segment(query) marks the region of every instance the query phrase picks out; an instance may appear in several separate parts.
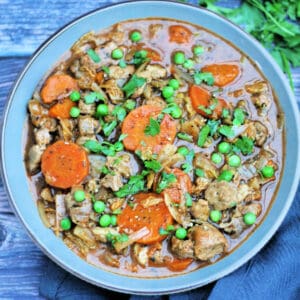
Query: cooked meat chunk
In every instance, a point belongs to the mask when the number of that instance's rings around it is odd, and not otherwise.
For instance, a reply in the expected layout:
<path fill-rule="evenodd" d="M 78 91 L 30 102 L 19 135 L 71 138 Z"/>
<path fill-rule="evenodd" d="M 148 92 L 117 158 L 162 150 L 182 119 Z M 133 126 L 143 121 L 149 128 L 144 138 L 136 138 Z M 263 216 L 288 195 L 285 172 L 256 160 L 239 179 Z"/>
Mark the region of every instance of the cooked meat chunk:
<path fill-rule="evenodd" d="M 262 146 L 265 142 L 268 136 L 268 131 L 267 127 L 260 122 L 259 121 L 255 121 L 248 124 L 245 134 L 250 138 L 256 142 L 254 143 L 258 146 Z"/>
<path fill-rule="evenodd" d="M 210 208 L 209 210 L 208 202 L 202 199 L 200 199 L 198 200 L 193 202 L 191 209 L 191 213 L 194 218 L 198 221 L 207 221 L 207 220 L 209 216 Z"/>
<path fill-rule="evenodd" d="M 43 189 L 40 194 L 41 198 L 49 202 L 53 202 L 54 200 L 50 190 L 51 189 L 47 187 Z"/>
<path fill-rule="evenodd" d="M 160 30 L 161 30 L 163 26 L 160 24 L 150 24 L 148 30 L 150 39 L 154 38 L 159 31 Z"/>
<path fill-rule="evenodd" d="M 194 142 L 196 142 L 198 138 L 199 132 L 202 127 L 205 123 L 205 119 L 199 115 L 197 115 L 190 120 L 189 120 L 183 123 L 181 127 L 181 131 L 190 135 L 193 136 Z"/>
<path fill-rule="evenodd" d="M 245 87 L 246 91 L 251 94 L 256 94 L 263 93 L 268 91 L 268 84 L 266 82 L 262 81 L 257 81 L 252 84 L 246 84 Z"/>
<path fill-rule="evenodd" d="M 95 238 L 91 230 L 87 228 L 82 227 L 77 225 L 73 230 L 73 234 L 82 240 L 87 244 L 90 249 L 92 248 L 96 248 L 97 245 L 96 242 Z"/>
<path fill-rule="evenodd" d="M 216 167 L 211 161 L 211 160 L 207 158 L 204 154 L 200 153 L 196 153 L 193 163 L 193 164 L 195 168 L 199 168 L 203 170 L 206 178 L 211 179 L 213 179 L 217 177 L 218 175 L 218 171 Z"/>
<path fill-rule="evenodd" d="M 107 238 L 108 234 L 110 234 L 114 236 L 118 234 L 118 231 L 116 229 L 112 228 L 109 228 L 95 227 L 92 229 L 93 235 L 94 235 L 96 240 L 99 241 L 106 243 L 107 242 Z"/>
<path fill-rule="evenodd" d="M 106 93 L 108 94 L 110 99 L 113 102 L 111 103 L 117 104 L 122 100 L 124 99 L 124 94 L 120 87 L 117 84 L 116 80 L 112 79 L 108 80 L 107 80 L 104 85 L 101 86 L 106 89 Z"/>
<path fill-rule="evenodd" d="M 110 66 L 109 69 L 110 70 L 109 75 L 110 78 L 118 80 L 119 79 L 128 79 L 130 75 L 132 75 L 133 74 L 135 70 L 134 71 L 134 66 L 130 65 L 128 65 L 124 68 L 121 68 L 120 66 L 112 65 L 114 66 Z"/>
<path fill-rule="evenodd" d="M 245 222 L 244 224 L 243 218 L 239 213 L 237 216 L 233 216 L 230 222 L 220 223 L 219 225 L 224 231 L 225 232 L 231 235 L 232 238 L 238 237 L 244 230 L 246 227 Z"/>
<path fill-rule="evenodd" d="M 40 146 L 44 146 L 50 143 L 51 141 L 51 136 L 49 130 L 45 128 L 41 128 L 37 130 L 34 130 L 35 138 L 36 143 Z"/>
<path fill-rule="evenodd" d="M 106 166 L 112 171 L 116 173 L 118 173 L 126 178 L 127 178 L 131 176 L 131 172 L 130 157 L 128 154 L 125 154 L 117 156 L 113 157 L 107 157 Z"/>
<path fill-rule="evenodd" d="M 101 127 L 100 122 L 89 116 L 83 116 L 79 118 L 78 125 L 80 133 L 80 135 L 84 136 L 89 135 L 93 135 L 97 133 L 101 130 Z"/>
<path fill-rule="evenodd" d="M 198 195 L 199 194 L 203 191 L 208 187 L 211 180 L 203 177 L 197 177 L 195 183 L 192 188 L 192 194 Z"/>
<path fill-rule="evenodd" d="M 192 241 L 193 240 L 187 239 L 189 240 L 180 240 L 173 236 L 171 240 L 171 251 L 180 258 L 193 258 L 194 256 L 194 245 Z"/>
<path fill-rule="evenodd" d="M 105 157 L 100 155 L 97 155 L 91 154 L 87 157 L 89 158 L 90 166 L 90 170 L 89 174 L 94 178 L 99 178 L 102 172 L 102 168 L 104 167 L 105 163 Z"/>
<path fill-rule="evenodd" d="M 39 167 L 41 160 L 42 155 L 45 149 L 44 147 L 38 145 L 34 145 L 32 146 L 31 146 L 28 152 L 27 161 L 28 170 L 30 174 L 33 174 Z"/>
<path fill-rule="evenodd" d="M 84 100 L 79 100 L 78 105 L 79 110 L 80 108 L 80 113 L 86 115 L 84 114 L 88 115 L 92 115 L 94 114 L 96 110 L 96 106 L 95 103 L 90 104 L 86 104 Z"/>
<path fill-rule="evenodd" d="M 173 145 L 169 144 L 165 144 L 167 145 L 164 145 L 159 153 L 158 158 L 157 156 L 157 161 L 160 162 L 163 168 L 170 167 L 174 165 L 179 162 L 184 160 L 184 158 L 181 154 L 177 153 L 177 147 Z"/>
<path fill-rule="evenodd" d="M 225 181 L 213 181 L 209 186 L 205 192 L 205 199 L 208 201 L 209 205 L 213 206 L 215 210 L 223 210 L 231 207 L 237 204 L 239 200 L 237 187 L 233 184 Z"/>
<path fill-rule="evenodd" d="M 110 174 L 107 174 L 101 181 L 101 183 L 104 187 L 112 189 L 114 191 L 118 191 L 123 185 L 122 178 L 120 174 L 118 173 L 114 175 Z"/>
<path fill-rule="evenodd" d="M 85 200 L 81 202 L 75 202 L 71 194 L 65 199 L 67 209 L 71 218 L 74 223 L 79 225 L 83 227 L 87 227 L 89 222 L 89 217 L 92 212 L 92 204 L 91 200 L 87 195 L 88 195 L 86 192 L 86 197 L 87 196 Z"/>
<path fill-rule="evenodd" d="M 59 121 L 60 125 L 58 126 L 59 134 L 64 141 L 72 141 L 74 137 L 74 126 L 75 128 L 74 120 L 66 119 L 60 119 Z"/>
<path fill-rule="evenodd" d="M 153 65 L 149 64 L 144 70 L 138 73 L 138 76 L 145 78 L 149 84 L 153 79 L 158 79 L 163 78 L 166 76 L 166 72 L 167 72 L 165 68 L 159 65 Z"/>
<path fill-rule="evenodd" d="M 148 255 L 148 247 L 146 246 L 141 245 L 137 243 L 135 243 L 133 247 L 133 254 L 134 258 L 138 263 L 140 265 L 143 267 L 146 267 L 148 263 L 149 258 Z"/>
<path fill-rule="evenodd" d="M 216 228 L 208 223 L 204 223 L 204 224 L 197 226 L 192 227 L 190 231 L 189 230 L 189 235 L 191 239 L 194 243 L 194 256 L 198 259 L 206 261 L 213 258 L 217 255 L 221 254 L 227 251 L 228 247 L 228 243 L 226 239 L 220 231 Z"/>
<path fill-rule="evenodd" d="M 252 202 L 254 203 L 250 203 L 244 206 L 240 206 L 239 209 L 243 215 L 249 212 L 250 212 L 254 213 L 257 217 L 260 216 L 260 215 L 262 211 L 262 205 L 259 203 L 258 203 Z"/>

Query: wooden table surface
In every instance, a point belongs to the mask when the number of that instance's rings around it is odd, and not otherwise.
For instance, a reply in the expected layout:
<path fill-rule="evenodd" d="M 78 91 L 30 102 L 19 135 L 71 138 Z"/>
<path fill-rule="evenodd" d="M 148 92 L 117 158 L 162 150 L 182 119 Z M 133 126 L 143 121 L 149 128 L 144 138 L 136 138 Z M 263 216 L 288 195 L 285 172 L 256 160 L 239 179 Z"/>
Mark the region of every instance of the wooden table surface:
<path fill-rule="evenodd" d="M 30 56 L 45 39 L 65 24 L 82 14 L 110 3 L 115 3 L 120 1 L 110 1 L 100 0 L 96 1 L 66 0 L 0 0 L 0 117 L 2 117 L 5 104 L 10 90 L 19 73 L 28 61 Z M 2 180 L 0 177 L 0 299 L 40 299 L 38 291 L 40 278 L 48 259 L 32 241 L 13 212 L 9 205 L 6 193 L 3 186 Z M 295 83 L 295 93 L 299 104 L 300 100 L 300 68 L 293 69 L 293 76 Z M 239 1 L 230 1 L 229 7 L 239 5 Z M 223 3 L 227 1 L 221 1 L 219 3 Z"/>

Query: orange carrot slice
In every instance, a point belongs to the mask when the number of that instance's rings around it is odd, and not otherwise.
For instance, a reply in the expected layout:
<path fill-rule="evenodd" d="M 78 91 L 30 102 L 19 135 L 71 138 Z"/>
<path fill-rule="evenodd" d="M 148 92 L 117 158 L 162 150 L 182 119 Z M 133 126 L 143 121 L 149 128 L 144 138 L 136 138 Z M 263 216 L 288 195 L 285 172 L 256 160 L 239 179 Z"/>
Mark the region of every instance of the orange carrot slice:
<path fill-rule="evenodd" d="M 185 43 L 189 43 L 190 39 L 191 39 L 192 33 L 189 29 L 181 25 L 173 25 L 169 27 L 169 39 L 171 42 L 175 42 L 180 44 Z"/>
<path fill-rule="evenodd" d="M 205 66 L 200 70 L 203 72 L 207 72 L 212 73 L 212 74 L 214 78 L 214 85 L 221 87 L 225 86 L 234 81 L 238 76 L 240 72 L 239 68 L 237 65 L 231 64 L 213 64 Z"/>
<path fill-rule="evenodd" d="M 192 85 L 189 90 L 189 94 L 191 101 L 193 107 L 196 111 L 198 113 L 205 117 L 212 119 L 217 119 L 221 116 L 223 108 L 227 108 L 228 106 L 227 102 L 224 100 L 219 98 L 214 100 L 212 98 L 210 92 L 205 89 L 201 87 L 196 85 Z M 214 101 L 217 101 L 216 105 L 214 105 Z M 206 109 L 209 109 L 211 110 L 210 113 L 207 113 L 210 111 Z M 210 109 L 211 106 L 213 109 Z"/>
<path fill-rule="evenodd" d="M 73 101 L 68 98 L 65 98 L 60 101 L 52 106 L 49 110 L 49 116 L 55 118 L 59 118 L 63 119 L 70 118 L 70 109 L 76 105 Z"/>
<path fill-rule="evenodd" d="M 152 193 L 140 193 L 133 196 L 133 207 L 127 205 L 120 215 L 118 217 L 118 224 L 122 232 L 129 230 L 132 231 L 136 231 L 146 226 L 150 232 L 148 234 L 136 242 L 146 244 L 152 244 L 156 242 L 160 241 L 166 238 L 166 235 L 161 235 L 159 232 L 160 228 L 166 228 L 166 226 L 172 224 L 173 220 L 166 205 L 165 204 L 162 196 L 158 194 Z M 147 206 L 146 203 L 152 198 L 162 200 L 155 204 Z"/>
<path fill-rule="evenodd" d="M 62 141 L 58 141 L 53 144 L 47 147 L 45 151 L 42 156 L 41 169 L 47 183 L 52 186 L 65 189 L 81 183 L 89 173 L 89 162 L 88 158 L 87 153 L 83 148 L 74 143 L 69 143 Z"/>
<path fill-rule="evenodd" d="M 132 111 L 128 114 L 124 121 L 122 125 L 122 133 L 127 135 L 123 142 L 126 149 L 131 151 L 140 150 L 146 147 L 151 149 L 155 153 L 159 152 L 163 145 L 173 143 L 176 135 L 176 123 L 169 115 L 165 115 L 163 119 L 160 124 L 159 133 L 154 136 L 148 135 L 145 132 L 146 127 L 150 124 L 150 118 L 156 119 L 161 112 L 163 110 L 159 107 L 151 105 L 143 105 Z"/>
<path fill-rule="evenodd" d="M 179 259 L 174 257 L 174 258 L 166 263 L 166 267 L 170 270 L 174 272 L 177 272 L 185 270 L 193 261 L 193 259 L 191 258 Z"/>
<path fill-rule="evenodd" d="M 42 99 L 44 103 L 50 103 L 57 99 L 61 96 L 74 90 L 79 90 L 76 80 L 70 76 L 65 74 L 54 74 L 56 75 L 51 75 L 46 81 L 43 86 L 40 93 Z"/>
<path fill-rule="evenodd" d="M 176 182 L 172 183 L 170 187 L 166 188 L 163 192 L 164 193 L 168 193 L 168 194 L 174 203 L 180 203 L 181 201 L 182 196 L 185 196 L 182 194 L 187 192 L 190 193 L 192 189 L 192 183 L 190 178 L 188 174 L 177 168 L 175 168 L 171 170 L 171 174 L 172 173 L 176 176 L 177 180 Z"/>

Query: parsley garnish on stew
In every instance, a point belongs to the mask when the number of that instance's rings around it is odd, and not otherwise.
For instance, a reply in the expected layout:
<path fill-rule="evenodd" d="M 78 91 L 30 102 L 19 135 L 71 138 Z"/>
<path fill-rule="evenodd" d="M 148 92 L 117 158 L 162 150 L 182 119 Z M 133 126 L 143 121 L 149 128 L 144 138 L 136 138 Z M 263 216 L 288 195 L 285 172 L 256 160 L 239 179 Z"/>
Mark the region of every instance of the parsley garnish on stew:
<path fill-rule="evenodd" d="M 175 175 L 171 173 L 162 172 L 162 175 L 160 181 L 156 190 L 157 193 L 160 193 L 170 185 L 175 182 L 177 181 L 177 179 Z"/>
<path fill-rule="evenodd" d="M 146 83 L 146 79 L 141 77 L 139 77 L 135 75 L 133 75 L 129 81 L 124 85 L 122 89 L 125 93 L 127 98 L 134 94 L 134 93 L 136 90 L 138 88 L 142 86 Z"/>
<path fill-rule="evenodd" d="M 155 136 L 160 133 L 160 125 L 158 121 L 152 118 L 150 118 L 149 125 L 147 125 L 144 131 L 145 134 L 149 136 Z"/>
<path fill-rule="evenodd" d="M 243 136 L 242 138 L 238 138 L 235 143 L 235 147 L 243 153 L 241 154 L 247 155 L 251 154 L 253 152 L 254 148 L 254 144 L 253 140 L 247 137 Z"/>
<path fill-rule="evenodd" d="M 141 174 L 139 175 L 137 175 L 131 176 L 127 184 L 126 184 L 122 187 L 116 192 L 115 193 L 116 196 L 121 198 L 125 197 L 129 195 L 133 195 L 141 191 L 144 191 L 145 189 L 145 180 L 143 175 Z"/>
<path fill-rule="evenodd" d="M 300 17 L 300 10 L 299 1 L 286 1 L 276 0 L 265 2 L 261 0 L 245 0 L 240 7 L 232 9 L 218 6 L 214 4 L 217 0 L 200 0 L 198 4 L 206 8 L 224 16 L 233 22 L 241 26 L 245 31 L 249 33 L 262 43 L 262 44 L 271 54 L 281 68 L 288 76 L 292 90 L 294 87 L 291 72 L 291 66 L 296 67 L 300 67 L 300 30 L 298 21 Z"/>
<path fill-rule="evenodd" d="M 195 84 L 199 85 L 203 82 L 204 82 L 210 86 L 214 84 L 214 78 L 212 74 L 213 73 L 207 72 L 196 72 L 193 77 L 194 77 L 194 80 Z"/>

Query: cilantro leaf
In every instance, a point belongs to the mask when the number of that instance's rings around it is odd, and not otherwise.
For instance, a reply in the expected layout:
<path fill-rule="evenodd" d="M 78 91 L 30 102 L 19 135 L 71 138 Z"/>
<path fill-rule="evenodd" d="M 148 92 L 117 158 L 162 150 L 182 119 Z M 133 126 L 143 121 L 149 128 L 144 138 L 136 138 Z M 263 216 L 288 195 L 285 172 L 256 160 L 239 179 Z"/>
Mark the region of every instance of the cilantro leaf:
<path fill-rule="evenodd" d="M 212 74 L 213 73 L 207 72 L 196 72 L 193 77 L 194 79 L 195 84 L 199 85 L 203 82 L 204 82 L 211 86 L 212 85 L 214 84 L 214 78 Z"/>
<path fill-rule="evenodd" d="M 159 183 L 157 188 L 156 191 L 158 193 L 160 193 L 170 185 L 175 182 L 177 181 L 177 179 L 175 175 L 171 173 L 162 172 L 162 176 Z"/>
<path fill-rule="evenodd" d="M 203 146 L 205 143 L 210 132 L 210 127 L 208 125 L 204 125 L 201 129 L 199 134 L 197 144 L 199 147 L 203 147 Z"/>
<path fill-rule="evenodd" d="M 234 144 L 237 149 L 242 152 L 243 155 L 248 155 L 252 153 L 254 149 L 254 144 L 253 140 L 247 137 L 243 136 L 242 138 L 238 138 Z"/>
<path fill-rule="evenodd" d="M 84 144 L 83 146 L 90 151 L 94 153 L 101 153 L 107 156 L 113 156 L 117 153 L 116 152 L 113 145 L 107 142 L 99 143 L 98 141 L 92 140 L 87 140 Z"/>
<path fill-rule="evenodd" d="M 212 136 L 216 133 L 221 122 L 220 120 L 208 120 L 207 125 L 209 126 L 210 130 L 210 136 Z"/>
<path fill-rule="evenodd" d="M 113 122 L 108 123 L 104 123 L 102 130 L 103 128 L 103 132 L 105 136 L 109 136 L 115 128 L 117 125 L 117 121 L 115 120 L 111 121 Z"/>
<path fill-rule="evenodd" d="M 139 77 L 134 74 L 131 78 L 122 88 L 122 89 L 125 93 L 127 98 L 134 94 L 134 93 L 136 89 L 142 86 L 146 83 L 146 79 L 142 77 Z"/>
<path fill-rule="evenodd" d="M 149 136 L 155 136 L 160 133 L 160 125 L 157 120 L 156 120 L 152 118 L 150 118 L 149 125 L 147 125 L 144 131 L 145 134 Z"/>
<path fill-rule="evenodd" d="M 115 191 L 115 195 L 120 198 L 123 198 L 129 195 L 133 195 L 141 191 L 144 191 L 145 189 L 145 181 L 144 176 L 140 174 L 141 175 L 137 175 L 131 176 L 127 184 L 123 185 L 116 193 Z"/>
<path fill-rule="evenodd" d="M 120 106 L 117 106 L 113 109 L 112 114 L 112 115 L 117 117 L 118 121 L 122 122 L 125 118 L 126 116 L 126 112 L 125 108 L 124 108 Z"/>
<path fill-rule="evenodd" d="M 219 130 L 219 133 L 226 137 L 231 138 L 234 136 L 234 132 L 231 126 L 226 125 L 222 125 L 221 127 L 220 125 L 218 132 Z"/>
<path fill-rule="evenodd" d="M 98 101 L 100 100 L 104 101 L 105 100 L 104 95 L 99 92 L 92 92 L 84 96 L 85 103 L 88 104 L 93 104 L 93 103 Z"/>
<path fill-rule="evenodd" d="M 144 163 L 145 167 L 152 170 L 156 173 L 160 171 L 162 167 L 161 165 L 158 161 L 154 160 L 150 160 L 148 161 L 144 161 Z"/>
<path fill-rule="evenodd" d="M 233 125 L 238 126 L 242 125 L 244 123 L 245 119 L 245 115 L 244 111 L 240 108 L 236 108 L 234 111 L 234 114 Z"/>

